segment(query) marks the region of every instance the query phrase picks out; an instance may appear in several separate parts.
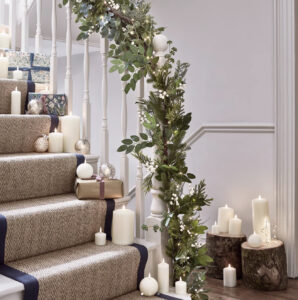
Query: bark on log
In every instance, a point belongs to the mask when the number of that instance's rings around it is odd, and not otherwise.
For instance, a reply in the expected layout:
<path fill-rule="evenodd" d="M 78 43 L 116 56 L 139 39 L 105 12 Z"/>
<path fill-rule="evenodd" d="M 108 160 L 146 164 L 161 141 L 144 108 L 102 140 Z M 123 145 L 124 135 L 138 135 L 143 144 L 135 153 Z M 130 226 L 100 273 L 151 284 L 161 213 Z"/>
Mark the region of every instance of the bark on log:
<path fill-rule="evenodd" d="M 221 233 L 217 235 L 211 233 L 207 233 L 207 239 L 206 243 L 207 249 L 207 254 L 213 259 L 213 263 L 208 266 L 206 274 L 212 278 L 223 279 L 223 268 L 227 267 L 229 264 L 236 268 L 237 274 L 237 279 L 241 278 L 242 274 L 241 257 L 241 244 L 246 241 L 246 235 L 236 236 L 232 236 L 225 233 Z"/>
<path fill-rule="evenodd" d="M 288 280 L 287 275 L 287 265 L 285 249 L 283 242 L 275 240 L 259 248 L 251 248 L 247 242 L 242 244 L 242 260 L 243 282 L 247 287 L 255 289 L 267 291 L 282 290 L 286 289 Z"/>

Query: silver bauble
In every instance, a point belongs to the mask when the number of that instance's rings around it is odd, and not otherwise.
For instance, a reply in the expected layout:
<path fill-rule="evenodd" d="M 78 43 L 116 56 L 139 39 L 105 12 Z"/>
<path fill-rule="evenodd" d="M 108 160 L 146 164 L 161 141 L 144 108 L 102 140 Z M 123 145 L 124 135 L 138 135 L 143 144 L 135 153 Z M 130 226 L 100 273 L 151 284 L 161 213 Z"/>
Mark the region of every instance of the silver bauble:
<path fill-rule="evenodd" d="M 41 100 L 37 99 L 33 99 L 28 103 L 28 107 L 27 114 L 31 114 L 38 115 L 42 113 L 43 109 L 43 104 Z"/>
<path fill-rule="evenodd" d="M 75 149 L 77 153 L 87 155 L 85 154 L 90 154 L 90 144 L 87 139 L 81 139 L 77 141 L 75 145 Z"/>
<path fill-rule="evenodd" d="M 47 135 L 43 135 L 39 137 L 38 137 L 35 142 L 34 145 L 34 151 L 37 152 L 42 153 L 47 151 L 49 146 L 48 136 Z"/>
<path fill-rule="evenodd" d="M 109 163 L 105 163 L 101 165 L 99 169 L 99 173 L 100 177 L 108 179 L 113 179 L 114 177 L 116 172 L 115 167 L 111 164 Z"/>

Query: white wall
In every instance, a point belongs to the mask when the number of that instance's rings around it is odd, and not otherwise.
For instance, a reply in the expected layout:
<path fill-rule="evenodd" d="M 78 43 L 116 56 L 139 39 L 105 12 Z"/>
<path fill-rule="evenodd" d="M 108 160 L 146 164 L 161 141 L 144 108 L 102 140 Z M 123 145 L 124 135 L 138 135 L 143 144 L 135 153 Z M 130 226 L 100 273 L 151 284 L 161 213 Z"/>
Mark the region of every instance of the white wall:
<path fill-rule="evenodd" d="M 214 122 L 224 125 L 228 122 L 240 124 L 274 123 L 275 106 L 273 88 L 273 0 L 190 0 L 186 1 L 176 0 L 152 0 L 152 13 L 160 25 L 167 27 L 166 34 L 178 48 L 178 57 L 191 64 L 187 79 L 186 110 L 194 112 L 190 134 L 203 124 Z M 202 218 L 208 226 L 215 221 L 218 206 L 228 203 L 244 221 L 244 231 L 248 234 L 251 230 L 251 199 L 261 194 L 270 199 L 272 217 L 275 217 L 275 169 L 274 134 L 270 133 L 208 133 L 198 140 L 188 155 L 187 161 L 192 171 L 200 178 L 206 178 L 208 194 L 215 199 L 210 207 L 202 211 Z M 110 78 L 109 87 L 110 91 L 109 116 L 111 161 L 115 166 L 119 166 L 120 156 L 115 152 L 120 140 L 120 112 L 121 96 L 118 75 L 114 74 Z M 98 54 L 92 53 L 91 60 L 90 84 L 92 112 L 92 152 L 97 154 L 99 149 L 100 111 L 100 59 Z M 74 88 L 74 113 L 80 113 L 83 87 L 82 76 L 83 56 L 75 56 L 73 60 Z M 136 108 L 134 104 L 137 95 L 129 95 L 129 134 L 136 133 Z M 59 86 L 63 86 L 65 63 L 64 59 L 59 59 Z M 134 186 L 135 162 L 130 177 L 130 186 Z"/>

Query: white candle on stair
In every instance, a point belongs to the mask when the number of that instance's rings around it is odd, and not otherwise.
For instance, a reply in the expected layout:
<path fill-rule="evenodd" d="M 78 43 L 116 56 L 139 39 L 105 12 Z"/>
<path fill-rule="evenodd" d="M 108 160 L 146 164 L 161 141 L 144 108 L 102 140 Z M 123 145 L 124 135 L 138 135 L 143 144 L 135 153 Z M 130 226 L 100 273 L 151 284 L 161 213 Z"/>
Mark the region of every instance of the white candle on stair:
<path fill-rule="evenodd" d="M 3 55 L 1 52 L 0 59 L 0 78 L 7 78 L 8 76 L 8 58 L 4 56 Z"/>
<path fill-rule="evenodd" d="M 187 293 L 187 283 L 185 281 L 184 282 L 180 276 L 180 280 L 175 282 L 175 293 L 178 295 L 186 295 Z"/>
<path fill-rule="evenodd" d="M 0 48 L 9 49 L 10 47 L 10 35 L 5 32 L 5 30 L 2 30 L 0 33 Z"/>
<path fill-rule="evenodd" d="M 21 93 L 22 92 L 18 91 L 17 86 L 14 91 L 11 92 L 11 114 L 21 114 Z"/>
<path fill-rule="evenodd" d="M 47 150 L 51 153 L 62 153 L 63 151 L 63 134 L 59 132 L 58 133 L 56 128 L 55 131 L 55 132 L 50 133 L 49 136 L 49 150 Z"/>
<path fill-rule="evenodd" d="M 102 228 L 100 226 L 100 230 L 99 232 L 95 234 L 95 244 L 101 246 L 107 245 L 106 244 L 106 233 L 102 232 Z"/>
<path fill-rule="evenodd" d="M 61 131 L 63 134 L 63 151 L 69 153 L 74 153 L 75 151 L 75 144 L 80 138 L 80 118 L 81 117 L 77 116 L 68 115 L 61 118 Z"/>
<path fill-rule="evenodd" d="M 164 259 L 163 260 L 159 265 L 158 263 L 158 278 L 159 292 L 162 293 L 168 293 L 169 291 L 169 264 L 166 263 Z"/>
<path fill-rule="evenodd" d="M 13 79 L 18 80 L 24 79 L 23 78 L 23 73 L 18 67 L 16 71 L 15 69 L 13 72 Z"/>
<path fill-rule="evenodd" d="M 113 214 L 112 227 L 112 241 L 114 244 L 121 245 L 129 245 L 133 244 L 134 240 L 135 217 L 135 212 L 129 209 L 126 209 L 124 205 L 122 209 L 120 209 L 114 210 Z"/>

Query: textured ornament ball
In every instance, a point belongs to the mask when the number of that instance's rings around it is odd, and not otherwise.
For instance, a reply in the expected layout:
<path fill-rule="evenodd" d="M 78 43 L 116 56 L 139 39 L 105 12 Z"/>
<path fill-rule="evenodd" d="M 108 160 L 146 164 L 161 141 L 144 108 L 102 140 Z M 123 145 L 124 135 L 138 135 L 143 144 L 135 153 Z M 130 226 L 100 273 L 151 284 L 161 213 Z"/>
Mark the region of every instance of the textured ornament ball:
<path fill-rule="evenodd" d="M 47 135 L 43 135 L 43 136 L 37 138 L 34 144 L 34 151 L 40 153 L 46 152 L 48 150 L 49 144 L 48 137 Z"/>
<path fill-rule="evenodd" d="M 41 100 L 37 99 L 32 99 L 28 104 L 28 109 L 27 114 L 29 114 L 38 115 L 42 113 L 43 109 L 43 104 Z"/>
<path fill-rule="evenodd" d="M 153 42 L 154 51 L 159 52 L 163 52 L 167 50 L 168 48 L 168 43 L 167 45 L 168 40 L 166 36 L 162 34 L 159 34 L 155 36 L 154 35 Z"/>
<path fill-rule="evenodd" d="M 77 141 L 75 145 L 75 149 L 77 153 L 87 155 L 85 154 L 90 154 L 90 144 L 87 139 L 81 139 Z"/>
<path fill-rule="evenodd" d="M 88 179 L 92 177 L 93 173 L 93 167 L 89 164 L 85 162 L 86 163 L 80 164 L 77 168 L 76 173 L 79 178 L 82 179 Z"/>
<path fill-rule="evenodd" d="M 148 296 L 153 296 L 157 293 L 158 289 L 158 283 L 155 279 L 151 277 L 150 273 L 149 272 L 149 276 L 144 278 L 140 283 L 139 289 L 140 288 L 141 295 Z"/>
<path fill-rule="evenodd" d="M 99 169 L 99 173 L 100 177 L 109 179 L 113 179 L 115 175 L 116 171 L 114 166 L 113 165 L 109 163 L 104 163 L 106 164 L 102 164 Z"/>
<path fill-rule="evenodd" d="M 262 246 L 262 242 L 263 244 L 262 238 L 259 234 L 253 233 L 253 234 L 249 236 L 248 241 L 247 241 L 249 246 L 253 248 L 257 248 Z"/>

